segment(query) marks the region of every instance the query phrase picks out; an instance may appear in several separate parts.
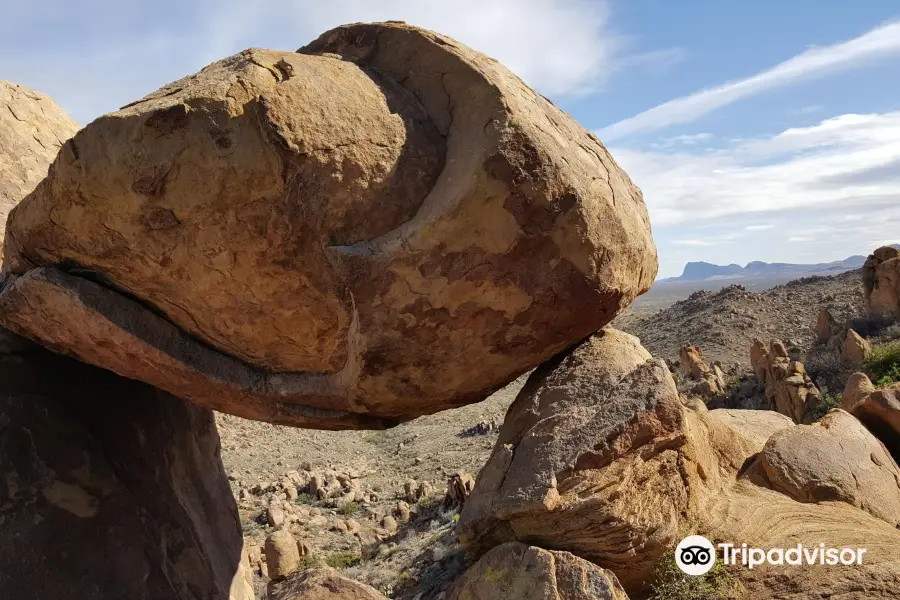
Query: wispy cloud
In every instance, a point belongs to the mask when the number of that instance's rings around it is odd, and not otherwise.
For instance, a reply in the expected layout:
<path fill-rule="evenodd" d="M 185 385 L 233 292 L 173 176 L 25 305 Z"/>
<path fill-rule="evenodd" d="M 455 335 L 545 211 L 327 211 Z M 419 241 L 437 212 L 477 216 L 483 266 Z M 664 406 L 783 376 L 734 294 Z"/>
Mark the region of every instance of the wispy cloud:
<path fill-rule="evenodd" d="M 599 132 L 601 139 L 609 141 L 636 134 L 659 130 L 677 124 L 692 122 L 709 113 L 748 97 L 779 87 L 792 84 L 894 54 L 900 53 L 900 20 L 883 25 L 849 41 L 822 47 L 814 47 L 767 70 L 750 77 L 725 84 L 666 102 L 629 118 L 610 125 Z"/>

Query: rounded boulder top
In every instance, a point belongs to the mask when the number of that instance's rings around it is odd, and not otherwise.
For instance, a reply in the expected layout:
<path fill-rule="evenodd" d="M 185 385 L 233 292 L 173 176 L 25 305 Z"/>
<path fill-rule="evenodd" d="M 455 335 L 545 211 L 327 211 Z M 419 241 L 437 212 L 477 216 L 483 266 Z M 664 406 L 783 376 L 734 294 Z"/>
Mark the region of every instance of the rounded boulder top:
<path fill-rule="evenodd" d="M 295 52 L 251 49 L 215 63 L 87 126 L 65 145 L 46 179 L 10 214 L 5 259 L 7 276 L 0 300 L 3 324 L 49 346 L 214 409 L 254 419 L 314 428 L 383 428 L 422 415 L 476 401 L 603 326 L 651 285 L 657 272 L 656 253 L 643 196 L 597 138 L 497 62 L 449 38 L 398 22 L 340 26 Z"/>

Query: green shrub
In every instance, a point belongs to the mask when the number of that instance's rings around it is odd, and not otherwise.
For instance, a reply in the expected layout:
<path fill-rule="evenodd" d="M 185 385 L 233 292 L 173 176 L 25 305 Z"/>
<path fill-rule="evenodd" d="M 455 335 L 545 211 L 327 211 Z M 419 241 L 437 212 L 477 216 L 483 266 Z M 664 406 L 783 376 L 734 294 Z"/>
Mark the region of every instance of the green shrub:
<path fill-rule="evenodd" d="M 325 560 L 326 564 L 331 567 L 338 570 L 343 570 L 357 565 L 361 560 L 361 555 L 348 552 L 337 552 L 329 555 Z"/>
<path fill-rule="evenodd" d="M 651 586 L 651 600 L 721 600 L 736 599 L 742 597 L 742 587 L 735 577 L 721 561 L 717 561 L 714 567 L 706 574 L 699 576 L 693 576 L 683 573 L 676 564 L 674 551 L 668 551 L 659 559 L 654 572 L 654 580 Z"/>
<path fill-rule="evenodd" d="M 347 516 L 351 516 L 356 514 L 359 510 L 359 504 L 356 502 L 348 502 L 340 506 L 339 511 L 342 515 Z"/>
<path fill-rule="evenodd" d="M 822 394 L 820 403 L 813 414 L 813 421 L 817 421 L 827 414 L 832 409 L 841 407 L 842 403 L 842 393 L 835 394 L 825 393 Z"/>
<path fill-rule="evenodd" d="M 874 346 L 871 353 L 865 362 L 865 371 L 877 386 L 883 386 L 895 383 L 900 382 L 900 341 L 897 341 Z"/>

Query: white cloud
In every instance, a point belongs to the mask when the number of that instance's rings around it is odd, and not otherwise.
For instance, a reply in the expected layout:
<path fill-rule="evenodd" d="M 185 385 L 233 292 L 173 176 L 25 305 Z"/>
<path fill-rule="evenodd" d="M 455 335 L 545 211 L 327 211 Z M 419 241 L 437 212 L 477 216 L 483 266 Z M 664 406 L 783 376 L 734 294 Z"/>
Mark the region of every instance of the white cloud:
<path fill-rule="evenodd" d="M 636 134 L 659 130 L 672 125 L 691 122 L 711 112 L 748 97 L 782 86 L 788 85 L 900 52 L 900 22 L 890 22 L 852 40 L 825 47 L 814 47 L 765 71 L 744 79 L 731 82 L 664 103 L 629 118 L 610 125 L 599 132 L 601 139 L 609 141 Z"/>
<path fill-rule="evenodd" d="M 746 141 L 735 146 L 706 153 L 643 151 L 613 147 L 613 155 L 642 189 L 650 211 L 653 224 L 664 226 L 713 220 L 731 216 L 775 213 L 798 209 L 839 209 L 843 212 L 860 212 L 872 207 L 896 203 L 900 196 L 900 112 L 879 114 L 845 115 L 826 120 L 812 127 L 790 129 L 772 137 Z"/>
<path fill-rule="evenodd" d="M 545 95 L 579 94 L 599 88 L 616 72 L 665 68 L 684 56 L 675 49 L 638 52 L 629 37 L 615 33 L 609 23 L 608 0 L 396 0 L 333 0 L 324 3 L 307 0 L 259 0 L 249 4 L 244 0 L 195 0 L 191 2 L 138 0 L 124 4 L 110 0 L 86 0 L 82 3 L 50 0 L 43 2 L 15 2 L 0 21 L 0 72 L 2 76 L 47 92 L 83 123 L 104 112 L 111 111 L 209 63 L 252 46 L 289 50 L 297 49 L 332 27 L 349 22 L 399 20 L 445 33 L 497 59 Z"/>
<path fill-rule="evenodd" d="M 750 225 L 743 227 L 747 231 L 761 231 L 771 229 L 774 227 L 774 224 L 760 224 L 756 225 Z"/>

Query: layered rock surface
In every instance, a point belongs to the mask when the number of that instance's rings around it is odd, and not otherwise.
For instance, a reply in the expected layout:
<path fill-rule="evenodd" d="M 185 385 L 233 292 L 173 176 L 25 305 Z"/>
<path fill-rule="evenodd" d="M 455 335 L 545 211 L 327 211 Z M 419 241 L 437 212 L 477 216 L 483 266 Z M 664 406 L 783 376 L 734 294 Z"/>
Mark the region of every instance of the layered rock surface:
<path fill-rule="evenodd" d="M 23 353 L 0 354 L 0 563 L 0 597 L 12 600 L 21 598 L 107 600 L 111 598 L 207 600 L 253 600 L 241 558 L 242 538 L 236 508 L 219 457 L 219 441 L 212 413 L 147 386 L 32 346 Z"/>
<path fill-rule="evenodd" d="M 607 329 L 537 370 L 509 410 L 492 456 L 480 474 L 459 523 L 460 540 L 477 556 L 500 544 L 514 540 L 570 552 L 615 573 L 629 595 L 646 595 L 658 559 L 688 534 L 760 548 L 816 547 L 824 540 L 836 547 L 868 548 L 865 564 L 842 570 L 817 565 L 805 568 L 769 566 L 734 571 L 751 598 L 818 598 L 827 595 L 855 598 L 891 598 L 900 584 L 900 561 L 895 550 L 900 534 L 893 524 L 856 507 L 865 504 L 838 498 L 803 503 L 752 478 L 758 456 L 773 435 L 789 435 L 796 429 L 782 418 L 754 419 L 752 425 L 740 426 L 739 411 L 693 411 L 681 405 L 671 376 L 661 361 L 651 359 L 634 338 Z M 806 455 L 782 454 L 796 472 L 817 467 Z M 844 456 L 847 465 L 872 459 L 867 456 Z M 871 436 L 861 447 L 873 449 Z M 884 474 L 897 468 L 886 463 Z M 751 419 L 761 413 L 747 411 Z"/>
<path fill-rule="evenodd" d="M 4 228 L 10 210 L 23 198 L 32 191 L 47 174 L 50 165 L 64 142 L 75 134 L 79 126 L 55 102 L 45 95 L 18 84 L 0 79 L 0 230 Z M 0 246 L 3 241 L 3 233 L 0 231 Z"/>
<path fill-rule="evenodd" d="M 5 258 L 9 276 L 1 301 L 7 325 L 45 344 L 209 407 L 254 419 L 319 428 L 384 427 L 415 416 L 475 401 L 604 325 L 653 282 L 657 266 L 646 210 L 639 191 L 596 138 L 496 62 L 448 38 L 398 23 L 338 27 L 296 53 L 253 49 L 216 63 L 84 128 L 62 151 L 49 176 L 11 215 Z"/>

